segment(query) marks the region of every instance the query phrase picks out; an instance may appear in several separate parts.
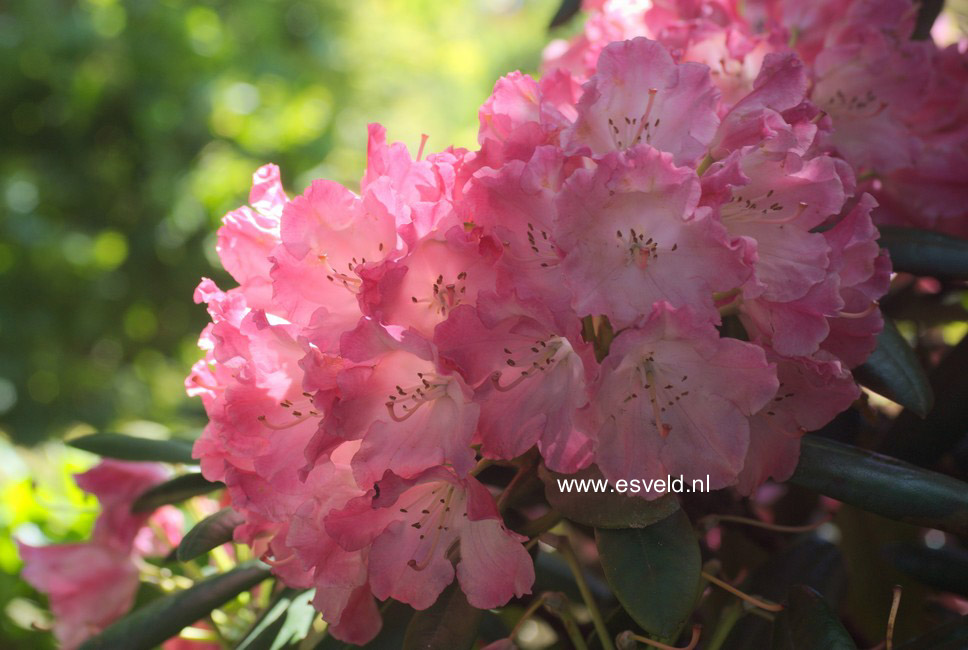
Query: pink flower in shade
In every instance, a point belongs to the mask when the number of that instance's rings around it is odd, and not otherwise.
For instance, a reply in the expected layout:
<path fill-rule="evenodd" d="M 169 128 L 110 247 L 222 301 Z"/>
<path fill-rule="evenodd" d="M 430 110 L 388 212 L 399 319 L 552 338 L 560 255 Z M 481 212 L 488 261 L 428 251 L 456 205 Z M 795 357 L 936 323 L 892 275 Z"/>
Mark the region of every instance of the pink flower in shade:
<path fill-rule="evenodd" d="M 456 576 L 471 605 L 483 609 L 500 606 L 513 597 L 529 593 L 535 577 L 531 559 L 520 543 L 526 539 L 506 529 L 490 495 L 484 486 L 471 476 L 461 480 L 453 471 L 438 466 L 407 480 L 389 472 L 365 495 L 349 501 L 345 508 L 331 512 L 326 518 L 326 530 L 346 550 L 368 549 L 369 581 L 374 595 L 379 599 L 393 598 L 419 609 L 426 609 L 455 577 L 455 569 L 449 558 L 452 548 L 459 554 Z"/>
<path fill-rule="evenodd" d="M 474 466 L 474 454 L 470 444 L 478 420 L 479 406 L 474 403 L 471 389 L 458 374 L 450 373 L 439 364 L 433 344 L 412 330 L 402 330 L 398 327 L 386 328 L 368 319 L 362 319 L 354 330 L 344 334 L 341 344 L 342 357 L 350 363 L 336 375 L 338 397 L 334 400 L 313 446 L 323 451 L 344 440 L 362 439 L 362 443 L 352 462 L 359 485 L 372 485 L 387 469 L 407 477 L 442 463 L 450 463 L 462 477 Z M 318 462 L 319 456 L 310 458 L 310 462 Z"/>
<path fill-rule="evenodd" d="M 720 338 L 714 326 L 688 308 L 677 309 L 666 303 L 657 303 L 651 317 L 639 328 L 629 328 L 618 335 L 612 344 L 584 416 L 588 431 L 597 439 L 596 462 L 606 478 L 613 481 L 633 477 L 665 477 L 668 473 L 688 479 L 709 477 L 710 484 L 716 488 L 734 484 L 743 467 L 749 443 L 749 417 L 758 412 L 775 395 L 778 385 L 775 369 L 758 346 L 732 339 Z M 649 493 L 645 498 L 656 498 L 659 493 Z"/>
<path fill-rule="evenodd" d="M 313 488 L 306 494 L 309 498 L 300 505 L 293 515 L 285 543 L 293 550 L 296 561 L 292 564 L 311 576 L 311 584 L 316 587 L 314 605 L 328 622 L 334 635 L 342 640 L 363 645 L 371 640 L 379 631 L 381 620 L 367 582 L 366 550 L 344 550 L 325 529 L 324 519 L 331 512 L 346 505 L 352 499 L 363 496 L 365 491 L 359 488 L 353 476 L 351 460 L 359 448 L 358 440 L 341 444 L 331 452 L 328 463 L 318 463 L 307 477 L 307 483 Z"/>
<path fill-rule="evenodd" d="M 585 148 L 598 155 L 613 151 L 622 151 L 642 143 L 671 154 L 673 162 L 678 165 L 694 163 L 703 156 L 719 125 L 716 108 L 719 93 L 711 81 L 708 68 L 696 63 L 675 63 L 667 49 L 657 42 L 642 38 L 608 45 L 601 54 L 596 73 L 585 86 L 585 91 L 578 105 L 578 119 L 563 136 L 569 150 L 576 151 Z"/>
<path fill-rule="evenodd" d="M 168 469 L 158 464 L 121 461 L 106 459 L 90 470 L 74 476 L 79 488 L 98 497 L 101 507 L 90 542 L 34 547 L 18 542 L 20 554 L 25 565 L 22 575 L 29 584 L 47 595 L 51 610 L 55 617 L 54 634 L 65 649 L 71 650 L 125 614 L 132 606 L 139 583 L 139 573 L 132 556 L 161 550 L 160 546 L 149 543 L 139 533 L 153 515 L 131 513 L 131 505 L 140 494 L 169 477 Z M 155 523 L 163 526 L 170 517 L 167 512 L 155 516 Z M 171 536 L 174 543 L 180 540 L 180 532 L 171 529 Z"/>
<path fill-rule="evenodd" d="M 50 608 L 54 616 L 54 634 L 64 650 L 72 650 L 128 612 L 133 604 L 139 583 L 139 573 L 129 553 L 110 546 L 94 543 L 65 544 L 35 547 L 20 543 L 19 551 L 25 565 L 22 575 L 26 582 L 47 595 Z"/>
<path fill-rule="evenodd" d="M 839 278 L 840 295 L 843 305 L 842 311 L 828 318 L 830 333 L 820 347 L 838 357 L 850 369 L 862 364 L 875 348 L 877 336 L 883 328 L 883 318 L 876 301 L 887 292 L 890 281 L 890 262 L 887 252 L 880 250 L 876 243 L 877 231 L 872 222 L 870 214 L 876 203 L 870 196 L 865 194 L 842 220 L 823 234 L 836 255 L 832 256 L 831 269 Z"/>
<path fill-rule="evenodd" d="M 596 366 L 590 346 L 582 341 L 577 330 L 577 318 L 571 331 L 557 331 L 552 314 L 541 303 L 526 303 L 492 294 L 484 294 L 479 298 L 477 307 L 461 306 L 435 330 L 435 339 L 442 357 L 454 364 L 468 383 L 476 386 L 474 401 L 481 407 L 477 428 L 485 458 L 515 458 L 537 444 L 546 464 L 556 471 L 574 472 L 592 462 L 592 441 L 574 426 L 574 415 L 587 401 L 587 385 Z"/>
<path fill-rule="evenodd" d="M 170 477 L 170 471 L 161 464 L 120 461 L 111 459 L 104 459 L 95 467 L 74 477 L 79 488 L 97 497 L 101 507 L 101 512 L 96 521 L 92 537 L 94 543 L 115 548 L 124 552 L 129 552 L 139 531 L 149 519 L 151 513 L 136 514 L 131 512 L 131 505 L 137 497 L 151 487 Z"/>
<path fill-rule="evenodd" d="M 625 152 L 606 155 L 591 169 L 579 169 L 568 178 L 558 198 L 558 231 L 555 239 L 565 253 L 562 270 L 575 296 L 575 308 L 579 315 L 606 314 L 617 329 L 649 316 L 653 303 L 664 301 L 677 307 L 691 305 L 702 318 L 717 322 L 719 316 L 713 305 L 712 292 L 729 290 L 742 284 L 750 274 L 751 257 L 742 242 L 731 243 L 720 223 L 711 217 L 708 209 L 696 209 L 700 194 L 700 181 L 692 169 L 676 166 L 669 155 L 643 144 Z"/>
<path fill-rule="evenodd" d="M 861 394 L 846 367 L 823 351 L 814 358 L 797 358 L 787 359 L 770 355 L 776 363 L 779 386 L 776 394 L 750 421 L 750 442 L 743 469 L 738 478 L 737 490 L 748 496 L 769 478 L 784 482 L 794 473 L 799 455 L 800 438 L 805 432 L 820 429 L 848 407 Z"/>

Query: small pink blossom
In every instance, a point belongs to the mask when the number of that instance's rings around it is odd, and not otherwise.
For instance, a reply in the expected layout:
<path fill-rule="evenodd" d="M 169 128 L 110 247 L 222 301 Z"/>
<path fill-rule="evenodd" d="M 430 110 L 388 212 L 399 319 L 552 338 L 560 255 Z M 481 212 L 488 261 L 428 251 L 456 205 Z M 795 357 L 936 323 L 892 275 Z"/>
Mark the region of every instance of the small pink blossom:
<path fill-rule="evenodd" d="M 520 543 L 524 538 L 506 529 L 487 489 L 472 477 L 461 479 L 451 471 L 443 468 L 432 468 L 410 479 L 402 479 L 389 471 L 379 483 L 379 488 L 349 502 L 345 508 L 332 512 L 326 519 L 326 529 L 347 551 L 369 547 L 369 579 L 374 595 L 381 599 L 391 597 L 419 609 L 426 609 L 455 577 L 455 569 L 448 558 L 451 547 L 460 548 L 456 576 L 471 605 L 483 609 L 500 606 L 513 597 L 530 593 L 535 574 L 530 558 Z"/>

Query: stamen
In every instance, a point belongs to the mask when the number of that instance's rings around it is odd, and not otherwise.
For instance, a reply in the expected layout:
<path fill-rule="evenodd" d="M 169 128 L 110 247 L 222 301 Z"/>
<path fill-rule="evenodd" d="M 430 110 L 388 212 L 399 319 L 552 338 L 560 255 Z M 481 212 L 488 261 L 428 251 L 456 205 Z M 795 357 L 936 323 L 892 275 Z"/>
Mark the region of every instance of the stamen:
<path fill-rule="evenodd" d="M 274 430 L 284 430 L 297 425 L 311 417 L 318 415 L 318 413 L 314 411 L 310 411 L 309 413 L 303 414 L 287 424 L 281 425 L 270 423 L 265 415 L 260 415 L 257 419 L 265 426 Z M 295 416 L 298 412 L 294 412 Z"/>
<path fill-rule="evenodd" d="M 878 308 L 879 304 L 877 301 L 872 301 L 870 305 L 865 309 L 859 312 L 849 312 L 841 311 L 836 315 L 841 318 L 852 319 L 858 319 L 863 318 L 871 314 Z"/>
<path fill-rule="evenodd" d="M 423 155 L 425 145 L 429 138 L 428 134 L 421 134 L 421 141 L 417 155 L 416 161 L 420 161 Z"/>

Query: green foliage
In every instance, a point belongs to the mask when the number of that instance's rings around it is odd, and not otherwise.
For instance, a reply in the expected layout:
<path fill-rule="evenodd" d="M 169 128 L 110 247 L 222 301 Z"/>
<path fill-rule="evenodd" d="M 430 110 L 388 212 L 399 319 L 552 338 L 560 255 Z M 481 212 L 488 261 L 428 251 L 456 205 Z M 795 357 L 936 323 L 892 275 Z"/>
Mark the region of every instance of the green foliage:
<path fill-rule="evenodd" d="M 881 227 L 879 244 L 889 251 L 893 268 L 898 271 L 949 279 L 963 280 L 968 279 L 968 241 L 933 231 L 895 227 Z"/>
<path fill-rule="evenodd" d="M 892 321 L 885 320 L 884 327 L 877 339 L 877 347 L 865 363 L 854 371 L 858 381 L 903 406 L 923 418 L 928 414 L 934 404 L 934 396 L 929 382 L 925 373 L 913 351 Z"/>
<path fill-rule="evenodd" d="M 468 650 L 473 647 L 484 612 L 469 605 L 456 580 L 439 597 L 435 604 L 425 610 L 415 613 L 408 626 L 403 644 L 403 650 Z"/>
<path fill-rule="evenodd" d="M 674 639 L 692 613 L 699 592 L 701 564 L 700 548 L 688 516 L 680 509 L 671 515 L 647 528 L 596 530 L 596 539 L 603 569 L 611 587 L 627 612 L 645 631 L 661 640 L 670 641 Z"/>
<path fill-rule="evenodd" d="M 803 439 L 800 462 L 790 482 L 861 508 L 895 520 L 949 531 L 961 536 L 968 536 L 968 484 L 949 476 L 922 469 L 895 459 L 818 437 L 809 436 Z"/>
<path fill-rule="evenodd" d="M 245 520 L 231 508 L 224 508 L 199 522 L 184 536 L 177 548 L 177 559 L 182 562 L 189 561 L 215 548 L 232 540 L 234 529 Z"/>
<path fill-rule="evenodd" d="M 224 487 L 223 483 L 207 481 L 200 473 L 188 473 L 176 477 L 149 489 L 142 494 L 132 503 L 131 510 L 136 513 L 144 513 L 152 511 L 164 505 L 179 503 L 195 496 L 207 494 L 217 489 Z"/>
<path fill-rule="evenodd" d="M 772 650 L 815 650 L 821 648 L 828 650 L 856 650 L 856 646 L 836 616 L 825 603 L 822 596 L 809 587 L 799 585 L 791 591 L 787 608 L 778 615 L 774 627 Z"/>
<path fill-rule="evenodd" d="M 206 616 L 209 612 L 265 580 L 269 575 L 268 569 L 255 565 L 243 565 L 223 574 L 198 582 L 190 588 L 157 599 L 121 619 L 81 645 L 81 650 L 149 650 L 169 638 L 177 635 L 185 627 Z"/>
<path fill-rule="evenodd" d="M 498 77 L 514 69 L 535 69 L 555 0 L 523 3 L 506 2 L 381 0 L 161 0 L 157 2 L 10 0 L 0 16 L 0 118 L 3 146 L 0 155 L 0 326 L 6 349 L 0 357 L 0 427 L 20 443 L 35 442 L 81 423 L 96 430 L 122 430 L 118 425 L 143 418 L 176 429 L 202 423 L 200 402 L 185 398 L 181 382 L 199 353 L 194 344 L 208 317 L 192 302 L 192 292 L 203 275 L 229 287 L 231 281 L 215 261 L 214 231 L 222 214 L 244 202 L 253 170 L 266 161 L 280 164 L 288 191 L 301 191 L 313 177 L 330 177 L 353 186 L 363 173 L 367 122 L 383 121 L 390 137 L 417 146 L 421 133 L 429 133 L 431 149 L 475 143 L 477 109 Z"/>
<path fill-rule="evenodd" d="M 133 461 L 154 461 L 185 464 L 198 464 L 191 456 L 192 441 L 178 439 L 162 440 L 149 439 L 110 433 L 96 433 L 69 440 L 67 444 L 75 448 L 97 454 L 104 457 Z"/>

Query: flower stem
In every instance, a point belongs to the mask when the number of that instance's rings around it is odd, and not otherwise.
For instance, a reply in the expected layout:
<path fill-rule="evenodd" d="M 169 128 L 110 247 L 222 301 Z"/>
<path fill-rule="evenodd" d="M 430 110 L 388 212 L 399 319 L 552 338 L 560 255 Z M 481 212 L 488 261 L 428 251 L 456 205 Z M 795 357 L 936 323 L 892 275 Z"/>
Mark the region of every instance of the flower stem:
<path fill-rule="evenodd" d="M 567 597 L 561 593 L 551 593 L 546 596 L 545 609 L 558 618 L 562 623 L 570 640 L 575 650 L 587 650 L 587 645 L 584 640 L 577 623 L 570 609 Z"/>
<path fill-rule="evenodd" d="M 732 594 L 761 609 L 772 612 L 776 612 L 783 611 L 783 606 L 778 604 L 763 600 L 747 594 L 726 582 L 705 571 L 701 572 L 702 577 L 711 583 L 716 585 Z"/>
<path fill-rule="evenodd" d="M 585 579 L 576 555 L 567 537 L 562 537 L 559 542 L 558 549 L 568 565 L 575 579 L 583 600 L 588 608 L 595 628 L 600 640 L 603 650 L 615 650 L 613 643 L 599 609 Z"/>

